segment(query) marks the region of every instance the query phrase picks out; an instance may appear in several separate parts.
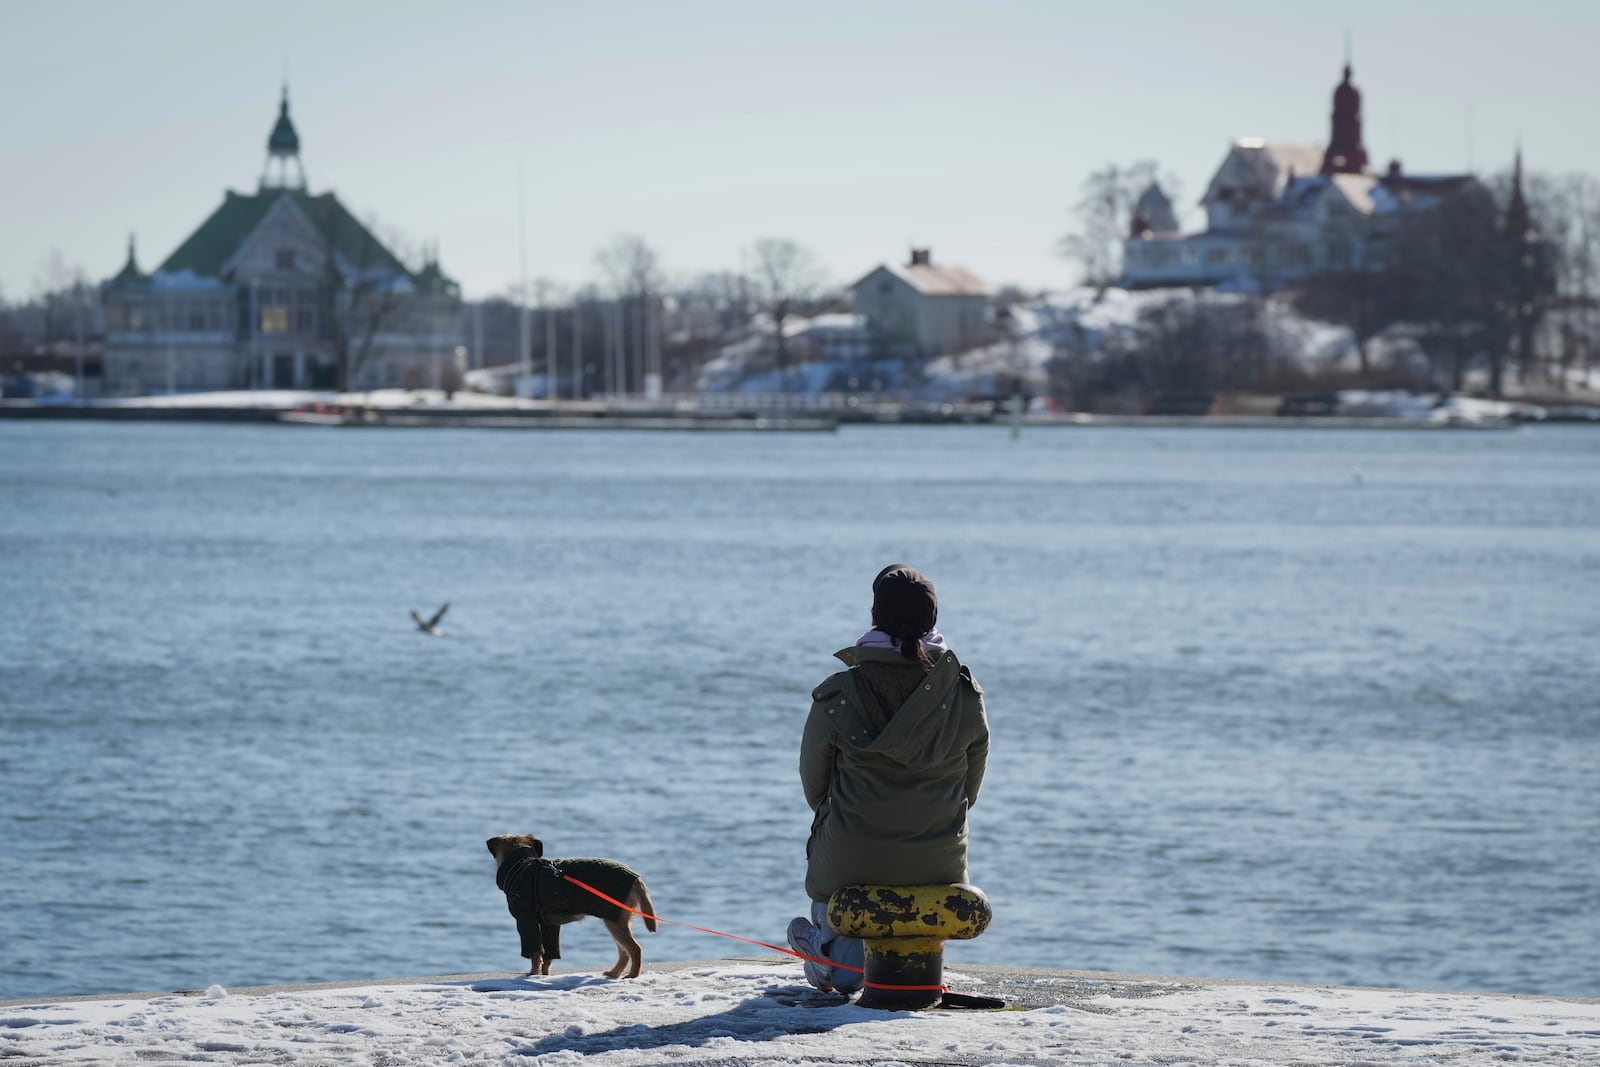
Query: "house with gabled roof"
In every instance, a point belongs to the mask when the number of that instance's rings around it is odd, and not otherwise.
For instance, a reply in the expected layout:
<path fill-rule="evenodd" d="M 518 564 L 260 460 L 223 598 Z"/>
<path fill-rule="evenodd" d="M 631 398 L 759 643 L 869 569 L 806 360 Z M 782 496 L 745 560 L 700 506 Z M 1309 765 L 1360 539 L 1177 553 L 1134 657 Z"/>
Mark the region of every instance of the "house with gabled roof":
<path fill-rule="evenodd" d="M 124 268 L 100 287 L 107 329 L 103 389 L 109 395 L 233 389 L 363 389 L 439 385 L 453 366 L 464 335 L 459 286 L 445 274 L 432 254 L 418 271 L 411 269 L 331 192 L 309 192 L 285 88 L 278 117 L 269 135 L 267 164 L 255 193 L 225 192 L 223 202 L 152 273 L 141 270 L 131 238 Z"/>
<path fill-rule="evenodd" d="M 874 348 L 883 356 L 895 358 L 927 358 L 960 352 L 981 344 L 985 338 L 992 290 L 980 277 L 959 266 L 935 266 L 929 248 L 912 249 L 909 263 L 879 265 L 851 286 L 853 310 L 864 318 Z"/>
<path fill-rule="evenodd" d="M 1480 183 L 1470 174 L 1416 176 L 1403 173 L 1398 159 L 1382 175 L 1372 172 L 1362 137 L 1361 98 L 1348 63 L 1334 92 L 1330 136 L 1327 146 L 1274 142 L 1251 136 L 1233 142 L 1200 201 L 1206 212 L 1207 228 L 1199 233 L 1181 233 L 1173 214 L 1158 209 L 1169 202 L 1154 184 L 1137 202 L 1124 245 L 1122 284 L 1125 288 L 1212 287 L 1249 291 L 1272 291 L 1319 274 L 1381 266 L 1386 241 L 1408 214 L 1436 209 L 1447 199 Z"/>

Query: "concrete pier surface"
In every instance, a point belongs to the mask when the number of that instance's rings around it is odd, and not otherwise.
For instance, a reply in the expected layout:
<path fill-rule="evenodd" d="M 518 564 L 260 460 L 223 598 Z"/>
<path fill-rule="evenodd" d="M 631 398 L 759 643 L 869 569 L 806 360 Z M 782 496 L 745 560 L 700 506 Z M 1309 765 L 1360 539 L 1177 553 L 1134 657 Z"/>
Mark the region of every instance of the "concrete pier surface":
<path fill-rule="evenodd" d="M 1033 1066 L 1103 1064 L 1600 1064 L 1600 999 L 1321 986 L 946 963 L 945 980 L 951 990 L 1003 999 L 1005 1010 L 877 1012 L 805 985 L 797 960 L 773 954 L 718 960 L 649 964 L 637 980 L 611 980 L 578 967 L 541 978 L 509 973 L 116 995 L 0 1002 L 0 1061 L 25 1064 L 194 1062 L 299 1064 L 594 1063 L 633 1067 L 645 1064 L 1025 1064 Z"/>

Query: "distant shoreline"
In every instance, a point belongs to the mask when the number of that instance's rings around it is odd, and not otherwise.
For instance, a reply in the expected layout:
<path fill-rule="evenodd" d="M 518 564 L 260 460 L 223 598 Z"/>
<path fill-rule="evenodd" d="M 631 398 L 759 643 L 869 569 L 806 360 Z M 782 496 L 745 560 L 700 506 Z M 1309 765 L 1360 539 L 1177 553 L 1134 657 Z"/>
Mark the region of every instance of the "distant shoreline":
<path fill-rule="evenodd" d="M 444 405 L 350 408 L 337 414 L 268 406 L 194 404 L 65 404 L 0 401 L 0 419 L 239 423 L 332 428 L 457 428 L 511 430 L 550 430 L 569 429 L 806 432 L 832 432 L 841 420 L 832 416 L 728 413 L 630 412 L 542 410 L 520 411 Z"/>
<path fill-rule="evenodd" d="M 488 406 L 447 401 L 399 404 L 320 403 L 314 405 L 235 402 L 218 403 L 191 396 L 175 403 L 161 397 L 132 401 L 72 402 L 0 401 L 0 419 L 167 421 L 308 425 L 330 428 L 461 428 L 515 430 L 595 429 L 830 432 L 840 425 L 1008 425 L 1010 416 L 975 405 L 882 405 L 866 409 L 838 411 L 741 406 L 723 400 L 707 407 L 639 402 L 625 407 L 573 402 L 532 406 Z M 1020 428 L 1128 427 L 1133 428 L 1385 430 L 1509 430 L 1522 424 L 1511 418 L 1448 419 L 1374 415 L 1136 415 L 1067 413 L 1022 415 Z"/>

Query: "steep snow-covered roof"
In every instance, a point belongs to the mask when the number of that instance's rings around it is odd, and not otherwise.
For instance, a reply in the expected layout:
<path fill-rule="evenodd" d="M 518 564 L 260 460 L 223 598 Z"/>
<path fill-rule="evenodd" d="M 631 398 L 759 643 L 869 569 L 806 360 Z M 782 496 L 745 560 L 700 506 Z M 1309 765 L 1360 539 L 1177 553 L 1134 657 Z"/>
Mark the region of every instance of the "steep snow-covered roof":
<path fill-rule="evenodd" d="M 1141 232 L 1147 230 L 1153 233 L 1176 233 L 1180 227 L 1170 199 L 1161 188 L 1159 182 L 1152 182 L 1141 195 L 1135 205 L 1133 227 L 1136 236 Z"/>
<path fill-rule="evenodd" d="M 1378 213 L 1431 210 L 1450 197 L 1469 189 L 1479 181 L 1471 174 L 1460 174 L 1419 176 L 1391 174 L 1377 182 L 1370 193 Z"/>
<path fill-rule="evenodd" d="M 1375 209 L 1373 190 L 1379 181 L 1375 176 L 1364 174 L 1334 173 L 1327 178 L 1331 183 L 1357 211 L 1364 215 L 1371 215 Z"/>
<path fill-rule="evenodd" d="M 925 262 L 910 265 L 886 264 L 876 268 L 852 285 L 852 289 L 857 288 L 880 269 L 890 272 L 923 295 L 932 296 L 990 296 L 991 291 L 987 284 L 975 274 L 959 266 L 936 266 Z"/>
<path fill-rule="evenodd" d="M 1272 142 L 1267 142 L 1259 138 L 1241 138 L 1234 143 L 1231 154 L 1244 162 L 1256 178 L 1263 190 L 1273 197 L 1280 195 L 1292 177 L 1307 177 L 1320 173 L 1323 150 L 1316 145 Z"/>

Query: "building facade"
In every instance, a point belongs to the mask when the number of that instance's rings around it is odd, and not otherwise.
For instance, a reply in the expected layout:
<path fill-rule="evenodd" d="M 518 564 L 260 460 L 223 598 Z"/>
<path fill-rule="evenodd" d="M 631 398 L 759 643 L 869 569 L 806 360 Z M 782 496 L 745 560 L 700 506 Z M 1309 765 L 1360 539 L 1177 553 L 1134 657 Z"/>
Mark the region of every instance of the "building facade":
<path fill-rule="evenodd" d="M 1381 174 L 1372 173 L 1362 135 L 1361 96 L 1346 64 L 1343 80 L 1334 91 L 1329 142 L 1325 147 L 1242 138 L 1231 146 L 1200 200 L 1208 219 L 1204 232 L 1180 233 L 1171 205 L 1157 185 L 1146 191 L 1136 206 L 1124 246 L 1122 286 L 1133 289 L 1186 286 L 1272 292 L 1313 276 L 1337 271 L 1375 269 L 1383 265 L 1386 241 L 1410 213 L 1432 210 L 1469 187 L 1483 187 L 1469 174 L 1418 176 L 1403 173 L 1398 159 Z"/>
<path fill-rule="evenodd" d="M 106 333 L 103 390 L 107 395 L 242 389 L 357 389 L 438 387 L 457 368 L 463 341 L 463 315 L 459 289 L 431 255 L 419 270 L 411 270 L 331 192 L 308 192 L 286 91 L 269 138 L 267 163 L 256 193 L 226 192 L 222 204 L 152 273 L 141 271 L 131 239 L 124 268 L 100 287 Z"/>
<path fill-rule="evenodd" d="M 853 311 L 864 318 L 875 348 L 881 355 L 892 358 L 928 358 L 961 352 L 985 342 L 991 290 L 980 278 L 963 268 L 934 266 L 929 249 L 914 249 L 906 265 L 880 265 L 851 286 Z"/>

